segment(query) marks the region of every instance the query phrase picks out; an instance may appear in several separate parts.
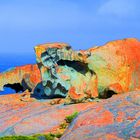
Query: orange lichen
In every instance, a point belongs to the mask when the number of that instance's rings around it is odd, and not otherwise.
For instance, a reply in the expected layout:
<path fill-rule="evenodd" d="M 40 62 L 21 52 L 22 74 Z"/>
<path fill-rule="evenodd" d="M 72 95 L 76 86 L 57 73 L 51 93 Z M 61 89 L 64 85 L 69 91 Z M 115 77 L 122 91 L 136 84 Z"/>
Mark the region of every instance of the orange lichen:
<path fill-rule="evenodd" d="M 101 116 L 99 116 L 94 120 L 90 121 L 90 124 L 94 124 L 95 126 L 98 125 L 96 126 L 102 125 L 103 126 L 111 124 L 115 123 L 114 122 L 114 117 L 112 113 L 110 111 L 106 110 L 104 112 L 99 115 Z"/>
<path fill-rule="evenodd" d="M 75 87 L 71 87 L 69 90 L 69 94 L 70 98 L 72 98 L 74 100 L 79 100 L 83 98 L 84 94 L 79 93 L 78 95 L 76 92 L 76 91 Z"/>
<path fill-rule="evenodd" d="M 117 135 L 113 134 L 106 134 L 105 137 L 105 139 L 110 140 L 123 140 L 123 139 L 118 137 Z"/>
<path fill-rule="evenodd" d="M 118 112 L 118 114 L 116 118 L 116 121 L 120 123 L 123 122 L 123 121 L 125 117 L 125 113 L 123 112 Z"/>
<path fill-rule="evenodd" d="M 115 92 L 116 93 L 122 93 L 123 91 L 123 90 L 120 84 L 118 83 L 114 83 L 116 84 L 113 84 L 109 86 L 109 90 L 111 90 Z"/>
<path fill-rule="evenodd" d="M 37 65 L 27 65 L 23 66 L 19 66 L 5 72 L 1 73 L 0 74 L 0 89 L 4 89 L 2 88 L 7 84 L 11 84 L 20 83 L 23 87 L 24 90 L 26 90 L 27 87 L 24 87 L 24 85 L 21 83 L 23 82 L 27 84 L 25 85 L 27 85 L 29 89 L 34 89 L 35 87 L 41 80 L 40 72 Z"/>

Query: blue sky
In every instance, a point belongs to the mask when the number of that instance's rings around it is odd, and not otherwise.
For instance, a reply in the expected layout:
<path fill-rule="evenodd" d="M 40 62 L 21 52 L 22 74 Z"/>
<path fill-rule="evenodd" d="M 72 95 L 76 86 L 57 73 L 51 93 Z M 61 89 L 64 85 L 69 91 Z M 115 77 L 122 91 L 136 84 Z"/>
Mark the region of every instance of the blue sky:
<path fill-rule="evenodd" d="M 23 54 L 34 54 L 33 47 L 38 44 L 49 42 L 65 42 L 70 44 L 75 50 L 82 49 L 86 49 L 91 47 L 95 45 L 102 45 L 108 41 L 130 37 L 135 37 L 140 39 L 140 0 L 0 0 L 0 53 L 7 53 L 16 54 L 14 53 Z"/>

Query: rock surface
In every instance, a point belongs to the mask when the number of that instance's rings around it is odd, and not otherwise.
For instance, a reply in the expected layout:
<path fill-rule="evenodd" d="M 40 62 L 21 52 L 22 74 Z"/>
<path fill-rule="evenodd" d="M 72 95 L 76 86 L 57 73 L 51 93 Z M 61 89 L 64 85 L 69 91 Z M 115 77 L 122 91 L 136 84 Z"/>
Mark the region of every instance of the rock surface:
<path fill-rule="evenodd" d="M 94 47 L 86 51 L 73 51 L 69 45 L 64 43 L 52 43 L 40 45 L 36 46 L 35 49 L 37 60 L 38 65 L 41 72 L 42 80 L 42 86 L 39 94 L 45 95 L 49 98 L 60 97 L 58 96 L 66 97 L 66 103 L 73 103 L 82 102 L 96 97 L 107 98 L 111 97 L 113 94 L 126 93 L 124 92 L 139 90 L 140 88 L 140 42 L 132 37 L 128 39 L 113 41 L 108 43 L 103 46 L 98 47 Z"/>
<path fill-rule="evenodd" d="M 49 98 L 60 97 L 66 97 L 66 95 L 68 99 L 67 93 L 73 101 L 74 102 L 82 102 L 83 99 L 98 96 L 97 91 L 97 85 L 95 85 L 97 79 L 95 73 L 90 69 L 89 68 L 85 61 L 88 56 L 88 52 L 81 51 L 77 52 L 74 52 L 68 44 L 62 43 L 48 43 L 50 44 L 39 45 L 35 47 L 36 54 L 37 58 L 37 62 L 40 70 L 41 72 L 43 89 L 43 93 L 39 93 L 43 95 L 45 95 Z"/>
<path fill-rule="evenodd" d="M 72 122 L 61 138 L 61 140 L 84 140 L 99 139 L 116 140 L 123 139 L 125 140 L 130 138 L 132 140 L 140 138 L 140 92 L 132 92 L 134 93 L 129 93 L 117 95 L 112 96 L 114 97 L 108 99 L 104 99 L 99 102 L 83 103 L 68 105 L 58 104 L 60 105 L 50 105 L 49 102 L 51 100 L 44 100 L 38 101 L 38 100 L 30 102 L 23 102 L 19 100 L 18 94 L 1 96 L 0 99 L 0 136 L 11 135 L 29 135 L 37 133 L 43 133 L 56 132 L 57 130 L 64 121 L 66 116 L 70 115 L 75 112 L 80 112 L 78 116 Z"/>
<path fill-rule="evenodd" d="M 49 104 L 49 100 L 41 101 L 36 100 L 28 102 L 24 102 L 20 100 L 20 96 L 17 94 L 11 94 L 13 95 L 8 95 L 0 96 L 0 136 L 13 135 L 29 135 L 39 133 L 43 133 L 43 134 L 57 131 L 57 128 L 59 128 L 61 123 L 63 123 L 67 115 L 68 116 L 77 111 L 78 112 L 86 109 L 90 107 L 94 103 L 80 104 L 75 104 L 67 106 L 62 104 L 58 105 L 51 105 Z"/>
<path fill-rule="evenodd" d="M 12 68 L 4 72 L 0 73 L 0 90 L 2 91 L 4 87 L 9 87 L 13 89 L 17 92 L 21 91 L 25 91 L 27 89 L 30 91 L 32 91 L 35 87 L 41 80 L 40 72 L 37 65 L 24 65 L 26 66 L 21 66 Z"/>
<path fill-rule="evenodd" d="M 132 93 L 128 93 L 120 95 L 115 95 L 111 98 L 103 101 L 99 103 L 93 104 L 90 108 L 86 110 L 81 112 L 77 117 L 71 124 L 62 137 L 61 140 L 129 140 L 127 139 L 133 140 L 140 139 L 140 92 L 134 92 Z"/>

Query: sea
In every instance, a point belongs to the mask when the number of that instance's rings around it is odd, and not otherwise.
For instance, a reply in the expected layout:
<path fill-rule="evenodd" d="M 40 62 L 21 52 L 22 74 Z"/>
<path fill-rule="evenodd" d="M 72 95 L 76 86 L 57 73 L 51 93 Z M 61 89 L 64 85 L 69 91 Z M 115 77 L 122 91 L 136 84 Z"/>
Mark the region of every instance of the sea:
<path fill-rule="evenodd" d="M 36 62 L 35 54 L 0 54 L 0 73 L 5 71 L 9 69 L 17 66 L 21 66 L 29 64 L 35 64 Z M 11 94 L 15 93 L 15 90 L 13 90 L 10 88 L 6 88 L 8 87 L 4 88 L 4 91 L 0 91 L 0 95 Z"/>

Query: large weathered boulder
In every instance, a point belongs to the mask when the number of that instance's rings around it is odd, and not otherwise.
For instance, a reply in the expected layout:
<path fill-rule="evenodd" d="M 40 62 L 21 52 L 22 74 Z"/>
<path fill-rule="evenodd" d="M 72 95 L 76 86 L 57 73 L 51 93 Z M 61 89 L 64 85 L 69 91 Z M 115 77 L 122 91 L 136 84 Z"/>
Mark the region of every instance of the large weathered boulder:
<path fill-rule="evenodd" d="M 95 98 L 95 97 L 108 98 L 115 94 L 138 90 L 140 89 L 140 42 L 135 39 L 131 38 L 129 39 L 119 40 L 110 42 L 102 46 L 98 47 L 94 47 L 86 51 L 73 51 L 69 45 L 64 43 L 52 43 L 41 45 L 36 46 L 35 48 L 37 63 L 41 72 L 42 79 L 42 83 L 40 83 L 40 94 L 49 98 L 58 97 L 66 97 L 66 103 L 73 103 L 80 102 Z"/>
<path fill-rule="evenodd" d="M 21 91 L 25 91 L 27 89 L 30 91 L 32 91 L 41 80 L 40 72 L 37 65 L 27 65 L 23 66 L 15 67 L 1 73 L 0 74 L 0 89 L 1 91 L 5 90 L 2 88 L 7 87 L 9 87 L 13 89 L 17 92 Z"/>
<path fill-rule="evenodd" d="M 48 98 L 61 97 L 66 97 L 66 95 L 68 99 L 67 93 L 73 101 L 74 102 L 81 102 L 83 99 L 88 98 L 92 98 L 98 96 L 97 91 L 97 87 L 96 83 L 97 83 L 96 75 L 93 70 L 89 68 L 87 63 L 86 62 L 87 56 L 88 58 L 89 53 L 84 51 L 74 52 L 68 44 L 62 43 L 51 43 L 53 44 L 48 44 L 36 46 L 35 49 L 37 58 L 37 62 L 40 70 L 41 71 L 43 90 L 44 88 L 42 95 L 45 94 Z"/>
<path fill-rule="evenodd" d="M 135 140 L 140 139 L 140 92 L 131 92 L 133 93 L 128 93 L 120 95 L 116 95 L 111 98 L 103 100 L 99 103 L 93 104 L 90 108 L 86 110 L 81 112 L 77 117 L 71 124 L 67 130 L 66 130 L 61 139 L 62 140 L 126 140 L 130 139 L 131 140 Z"/>

